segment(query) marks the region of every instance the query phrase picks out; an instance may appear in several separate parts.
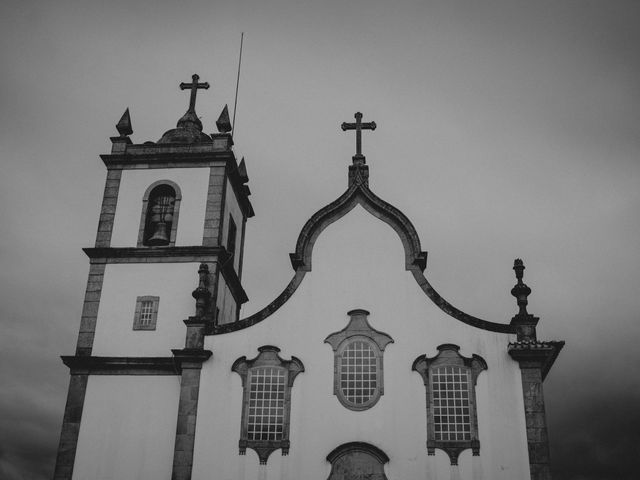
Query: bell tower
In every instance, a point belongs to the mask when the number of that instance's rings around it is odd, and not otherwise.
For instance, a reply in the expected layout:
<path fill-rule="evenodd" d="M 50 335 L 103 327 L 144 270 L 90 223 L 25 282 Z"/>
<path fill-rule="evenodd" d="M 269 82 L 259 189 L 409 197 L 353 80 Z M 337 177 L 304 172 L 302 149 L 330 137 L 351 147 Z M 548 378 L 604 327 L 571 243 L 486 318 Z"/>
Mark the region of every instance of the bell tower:
<path fill-rule="evenodd" d="M 227 105 L 216 122 L 218 133 L 203 134 L 203 126 L 195 111 L 196 97 L 198 89 L 209 89 L 209 82 L 200 83 L 198 75 L 194 73 L 191 83 L 180 83 L 180 90 L 191 90 L 188 111 L 178 120 L 176 128 L 169 130 L 156 142 L 132 143 L 130 136 L 133 132 L 128 108 L 116 126 L 120 135 L 112 138 L 112 152 L 101 157 L 107 169 L 107 177 L 95 248 L 84 249 L 94 264 L 97 259 L 107 264 L 164 263 L 170 271 L 173 264 L 206 263 L 209 269 L 211 298 L 206 316 L 213 326 L 237 321 L 240 307 L 248 299 L 241 284 L 243 247 L 246 221 L 255 214 L 249 199 L 248 177 L 244 158 L 238 163 L 232 148 L 233 140 Z"/>
<path fill-rule="evenodd" d="M 95 478 L 101 468 L 96 461 L 109 462 L 125 478 L 139 467 L 162 476 L 169 468 L 175 478 L 182 478 L 190 469 L 200 369 L 212 353 L 203 349 L 203 336 L 217 326 L 237 322 L 241 305 L 248 300 L 241 283 L 246 220 L 254 215 L 244 158 L 238 163 L 233 150 L 232 128 L 226 105 L 216 123 L 218 132 L 206 134 L 195 110 L 198 91 L 210 88 L 194 74 L 190 83 L 180 83 L 180 89 L 191 91 L 187 112 L 156 142 L 133 143 L 130 112 L 127 108 L 116 126 L 119 135 L 111 138 L 112 152 L 101 156 L 107 172 L 95 246 L 83 249 L 91 261 L 75 356 L 62 357 L 71 375 L 54 479 Z M 111 439 L 98 432 L 110 423 Z M 154 410 L 153 418 L 140 418 Z M 108 418 L 120 418 L 117 426 Z M 104 456 L 107 447 L 115 453 Z M 175 376 L 182 376 L 176 385 Z"/>

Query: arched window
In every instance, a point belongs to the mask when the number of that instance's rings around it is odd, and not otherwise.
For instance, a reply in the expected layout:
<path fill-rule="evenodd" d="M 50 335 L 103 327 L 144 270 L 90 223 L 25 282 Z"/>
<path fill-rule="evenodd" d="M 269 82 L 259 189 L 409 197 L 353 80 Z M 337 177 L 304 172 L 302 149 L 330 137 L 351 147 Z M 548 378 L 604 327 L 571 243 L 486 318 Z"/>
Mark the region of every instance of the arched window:
<path fill-rule="evenodd" d="M 438 347 L 439 353 L 430 359 L 423 354 L 415 360 L 412 369 L 422 376 L 426 388 L 427 432 L 427 447 L 429 455 L 433 455 L 436 447 L 443 450 L 449 455 L 452 466 L 457 464 L 458 455 L 464 450 L 471 448 L 474 455 L 479 455 L 478 429 L 475 390 L 477 378 L 481 371 L 487 369 L 486 362 L 476 354 L 469 358 L 460 355 L 458 345 L 445 344 Z"/>
<path fill-rule="evenodd" d="M 175 245 L 179 209 L 181 198 L 180 190 L 177 184 L 168 180 L 162 180 L 156 182 L 149 186 L 144 195 L 143 200 L 142 212 L 137 247 L 146 246 L 171 246 Z"/>
<path fill-rule="evenodd" d="M 352 317 L 346 328 L 327 337 L 324 341 L 333 347 L 334 353 L 334 393 L 344 406 L 352 410 L 365 410 L 375 405 L 384 392 L 383 373 L 383 352 L 387 344 L 394 341 L 391 337 L 372 328 L 367 321 L 368 312 L 364 310 L 354 310 L 347 313 Z"/>
<path fill-rule="evenodd" d="M 240 455 L 245 454 L 247 448 L 252 448 L 258 455 L 261 464 L 266 464 L 268 457 L 274 450 L 281 449 L 284 456 L 289 451 L 289 423 L 291 404 L 291 390 L 295 377 L 305 369 L 302 363 L 296 356 L 287 361 L 278 356 L 279 348 L 272 346 L 261 346 L 259 355 L 251 360 L 241 357 L 234 362 L 231 370 L 241 375 L 243 387 L 243 403 L 239 449 Z"/>
<path fill-rule="evenodd" d="M 332 451 L 327 457 L 332 466 L 328 480 L 347 480 L 356 479 L 379 480 L 387 480 L 384 470 L 384 464 L 389 461 L 388 456 L 381 450 L 374 446 L 361 442 L 352 442 L 340 446 Z"/>

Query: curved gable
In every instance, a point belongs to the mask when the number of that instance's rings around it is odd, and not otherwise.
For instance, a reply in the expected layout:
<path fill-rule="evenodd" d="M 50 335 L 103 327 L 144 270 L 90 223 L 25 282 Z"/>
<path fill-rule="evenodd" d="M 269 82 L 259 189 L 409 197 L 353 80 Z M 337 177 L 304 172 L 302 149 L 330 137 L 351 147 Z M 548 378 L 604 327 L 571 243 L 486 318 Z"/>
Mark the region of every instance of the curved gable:
<path fill-rule="evenodd" d="M 243 329 L 262 321 L 279 309 L 293 294 L 301 283 L 306 273 L 312 271 L 312 259 L 315 242 L 323 231 L 330 225 L 343 217 L 358 205 L 362 206 L 366 211 L 387 224 L 396 232 L 403 246 L 405 259 L 405 269 L 411 272 L 421 289 L 439 308 L 450 316 L 466 324 L 486 330 L 502 333 L 515 333 L 514 326 L 481 319 L 468 314 L 456 308 L 439 295 L 424 275 L 427 257 L 427 252 L 422 250 L 418 234 L 410 220 L 397 208 L 381 199 L 370 190 L 368 182 L 369 172 L 367 164 L 356 163 L 349 166 L 349 186 L 341 196 L 316 212 L 304 225 L 297 239 L 295 252 L 290 254 L 291 265 L 295 271 L 292 279 L 280 295 L 264 308 L 250 316 L 236 322 L 215 327 L 213 334 L 220 334 Z"/>

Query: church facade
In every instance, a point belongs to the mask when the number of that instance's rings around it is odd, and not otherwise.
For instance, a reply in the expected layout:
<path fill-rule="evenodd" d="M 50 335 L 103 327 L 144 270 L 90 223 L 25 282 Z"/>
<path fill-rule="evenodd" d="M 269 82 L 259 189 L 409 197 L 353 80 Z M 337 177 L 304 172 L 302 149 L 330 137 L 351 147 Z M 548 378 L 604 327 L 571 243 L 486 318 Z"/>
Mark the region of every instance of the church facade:
<path fill-rule="evenodd" d="M 348 188 L 339 198 L 318 210 L 303 226 L 290 256 L 293 278 L 278 297 L 254 315 L 240 319 L 240 307 L 248 299 L 241 282 L 246 221 L 254 215 L 244 159 L 238 163 L 234 154 L 231 126 L 226 107 L 217 122 L 218 132 L 207 136 L 195 112 L 196 90 L 209 88 L 194 75 L 192 83 L 180 85 L 192 93 L 187 113 L 158 141 L 134 145 L 128 109 L 118 123 L 110 154 L 100 156 L 108 169 L 95 247 L 85 249 L 90 267 L 76 353 L 62 358 L 70 370 L 70 382 L 55 471 L 54 480 L 277 480 L 414 480 L 550 480 L 549 453 L 542 384 L 564 343 L 536 339 L 537 318 L 526 311 L 530 289 L 523 281 L 523 261 L 515 260 L 517 314 L 507 323 L 487 321 L 460 311 L 439 295 L 426 278 L 427 255 L 409 218 L 369 189 L 369 169 L 361 149 L 361 131 L 377 127 L 356 114 L 356 122 L 342 124 L 343 130 L 356 130 L 356 153 L 345 170 Z"/>

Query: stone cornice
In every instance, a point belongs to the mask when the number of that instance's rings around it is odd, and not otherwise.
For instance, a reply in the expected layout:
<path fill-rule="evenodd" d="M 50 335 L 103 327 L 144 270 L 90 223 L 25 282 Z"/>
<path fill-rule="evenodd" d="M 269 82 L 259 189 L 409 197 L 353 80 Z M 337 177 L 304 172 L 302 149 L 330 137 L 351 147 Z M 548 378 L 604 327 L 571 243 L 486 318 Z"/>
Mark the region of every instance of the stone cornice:
<path fill-rule="evenodd" d="M 176 361 L 173 357 L 111 357 L 89 356 L 61 356 L 63 363 L 70 368 L 70 374 L 115 375 L 179 375 L 181 371 L 180 363 Z"/>
<path fill-rule="evenodd" d="M 147 263 L 155 261 L 168 263 L 181 262 L 208 261 L 213 261 L 227 253 L 223 247 L 195 246 L 163 246 L 161 247 L 111 247 L 83 248 L 83 250 L 91 260 L 103 259 L 103 263 Z"/>
<path fill-rule="evenodd" d="M 220 165 L 225 162 L 234 157 L 233 152 L 227 151 L 223 151 L 216 154 L 207 152 L 203 153 L 188 152 L 180 153 L 171 153 L 151 152 L 134 156 L 127 154 L 102 154 L 100 157 L 107 168 L 123 170 L 136 169 L 177 168 L 203 168 Z"/>
<path fill-rule="evenodd" d="M 111 264 L 134 263 L 198 263 L 216 262 L 220 264 L 222 274 L 235 300 L 240 304 L 245 303 L 248 299 L 247 295 L 233 266 L 233 262 L 229 261 L 230 256 L 224 247 L 192 246 L 175 246 L 171 247 L 114 247 L 84 248 L 83 250 L 91 260 L 91 263 L 106 263 Z"/>
<path fill-rule="evenodd" d="M 520 341 L 508 343 L 508 353 L 512 358 L 520 363 L 521 368 L 540 368 L 543 381 L 544 380 L 565 344 L 564 341 Z"/>
<path fill-rule="evenodd" d="M 184 365 L 185 369 L 190 364 L 200 364 L 209 359 L 213 353 L 209 350 L 191 349 L 174 349 L 173 356 L 163 357 L 113 357 L 91 356 L 61 356 L 63 363 L 69 368 L 72 375 L 80 374 L 101 375 L 180 375 Z"/>

